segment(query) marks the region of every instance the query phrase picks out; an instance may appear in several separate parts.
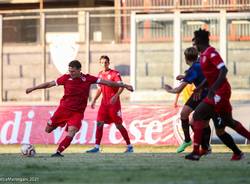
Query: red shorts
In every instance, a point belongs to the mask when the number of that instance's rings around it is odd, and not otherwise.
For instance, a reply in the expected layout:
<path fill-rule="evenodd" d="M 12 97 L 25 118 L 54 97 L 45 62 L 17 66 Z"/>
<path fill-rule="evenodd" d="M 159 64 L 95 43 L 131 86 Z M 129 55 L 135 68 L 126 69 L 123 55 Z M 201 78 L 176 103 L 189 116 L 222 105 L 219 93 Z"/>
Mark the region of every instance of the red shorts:
<path fill-rule="evenodd" d="M 65 127 L 63 126 L 67 125 L 66 129 L 67 131 L 67 127 L 72 126 L 76 127 L 78 130 L 80 129 L 82 124 L 81 122 L 84 116 L 84 113 L 80 112 L 72 111 L 69 110 L 59 106 L 53 115 L 48 123 L 49 126 L 56 127 Z"/>
<path fill-rule="evenodd" d="M 101 104 L 100 108 L 99 109 L 97 118 L 97 122 L 102 122 L 110 124 L 110 123 L 121 124 L 122 124 L 122 120 L 121 109 L 120 104 L 114 105 L 107 105 Z"/>
<path fill-rule="evenodd" d="M 215 95 L 213 99 L 209 99 L 208 97 L 204 98 L 203 101 L 204 102 L 208 104 L 213 105 L 215 108 L 215 112 L 219 114 L 230 113 L 232 113 L 232 107 L 230 101 L 231 91 L 226 91 L 220 90 L 222 91 L 216 91 Z"/>

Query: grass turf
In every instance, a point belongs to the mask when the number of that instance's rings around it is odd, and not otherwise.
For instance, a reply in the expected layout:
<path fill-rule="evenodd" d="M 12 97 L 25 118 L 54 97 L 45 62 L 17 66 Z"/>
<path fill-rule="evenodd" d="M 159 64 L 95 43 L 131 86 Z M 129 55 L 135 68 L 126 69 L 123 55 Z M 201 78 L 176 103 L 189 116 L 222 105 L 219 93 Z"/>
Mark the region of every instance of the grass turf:
<path fill-rule="evenodd" d="M 204 183 L 211 184 L 217 183 L 222 184 L 249 183 L 250 179 L 250 158 L 249 147 L 243 146 L 242 148 L 246 156 L 245 160 L 239 161 L 230 161 L 231 155 L 224 147 L 213 146 L 214 153 L 208 156 L 204 157 L 199 161 L 192 161 L 184 160 L 185 153 L 178 154 L 174 153 L 176 147 L 137 147 L 138 153 L 131 154 L 113 153 L 111 152 L 122 152 L 124 148 L 118 146 L 108 147 L 104 147 L 105 153 L 97 154 L 87 154 L 82 152 L 90 147 L 73 146 L 64 154 L 65 158 L 51 158 L 49 154 L 44 152 L 51 152 L 57 146 L 37 146 L 36 150 L 39 153 L 33 158 L 24 157 L 19 153 L 14 153 L 19 151 L 19 146 L 12 146 L 12 152 L 10 147 L 1 146 L 0 163 L 0 183 L 78 183 L 105 183 L 109 184 L 116 183 L 138 183 L 145 184 L 168 183 L 175 184 L 179 183 L 186 184 L 191 184 L 195 183 L 200 184 Z M 3 147 L 5 147 L 5 153 L 3 153 Z M 159 153 L 154 153 L 154 151 Z"/>

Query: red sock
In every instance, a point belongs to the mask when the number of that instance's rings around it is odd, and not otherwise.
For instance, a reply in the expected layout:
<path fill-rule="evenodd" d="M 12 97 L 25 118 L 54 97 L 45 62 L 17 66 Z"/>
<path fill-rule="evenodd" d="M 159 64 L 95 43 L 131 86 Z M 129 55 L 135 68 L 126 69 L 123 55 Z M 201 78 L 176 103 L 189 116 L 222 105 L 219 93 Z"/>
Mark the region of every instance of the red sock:
<path fill-rule="evenodd" d="M 101 126 L 97 126 L 96 131 L 96 140 L 95 144 L 100 145 L 101 139 L 102 139 L 103 131 L 103 125 Z"/>
<path fill-rule="evenodd" d="M 197 120 L 193 122 L 193 127 L 194 135 L 193 139 L 194 139 L 193 147 L 193 151 L 195 154 L 199 154 L 199 150 L 202 139 L 203 127 L 204 129 L 205 122 L 200 120 Z"/>
<path fill-rule="evenodd" d="M 243 136 L 249 140 L 250 140 L 250 133 L 247 129 L 243 127 L 241 123 L 235 120 L 236 124 L 235 122 L 236 125 L 234 129 L 238 132 L 236 133 L 238 133 Z"/>
<path fill-rule="evenodd" d="M 61 153 L 62 152 L 69 146 L 73 138 L 69 136 L 66 136 L 63 141 L 62 140 L 58 147 L 57 151 Z"/>
<path fill-rule="evenodd" d="M 129 138 L 127 130 L 122 126 L 123 127 L 119 128 L 119 130 L 122 136 L 126 142 L 127 146 L 128 145 L 132 144 L 130 142 L 130 138 Z"/>

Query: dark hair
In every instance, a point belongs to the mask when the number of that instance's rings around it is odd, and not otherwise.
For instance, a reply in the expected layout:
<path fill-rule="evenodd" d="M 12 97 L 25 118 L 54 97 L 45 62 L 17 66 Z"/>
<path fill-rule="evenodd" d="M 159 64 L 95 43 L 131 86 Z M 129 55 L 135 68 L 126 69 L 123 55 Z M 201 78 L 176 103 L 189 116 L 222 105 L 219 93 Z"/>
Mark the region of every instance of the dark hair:
<path fill-rule="evenodd" d="M 81 64 L 78 60 L 74 60 L 70 62 L 68 66 L 73 68 L 80 69 L 81 69 Z"/>
<path fill-rule="evenodd" d="M 196 61 L 198 57 L 198 53 L 197 49 L 196 49 L 193 47 L 188 47 L 190 48 L 186 48 L 184 52 L 185 58 L 186 60 L 191 61 Z"/>
<path fill-rule="evenodd" d="M 110 60 L 108 56 L 106 55 L 102 55 L 100 58 L 100 60 L 103 59 L 107 60 L 109 63 Z"/>
<path fill-rule="evenodd" d="M 210 32 L 204 29 L 199 28 L 201 29 L 194 31 L 194 37 L 193 39 L 197 42 L 195 43 L 201 44 L 209 45 L 207 44 L 209 44 L 209 40 Z"/>

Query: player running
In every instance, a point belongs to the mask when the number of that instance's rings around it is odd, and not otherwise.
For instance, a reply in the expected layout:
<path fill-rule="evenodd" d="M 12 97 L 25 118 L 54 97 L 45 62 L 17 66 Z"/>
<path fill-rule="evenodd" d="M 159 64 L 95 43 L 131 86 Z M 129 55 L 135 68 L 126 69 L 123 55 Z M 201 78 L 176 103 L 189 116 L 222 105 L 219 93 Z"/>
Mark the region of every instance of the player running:
<path fill-rule="evenodd" d="M 51 132 L 58 127 L 63 127 L 66 125 L 67 136 L 60 143 L 57 149 L 56 153 L 51 155 L 53 157 L 63 157 L 62 152 L 70 145 L 72 140 L 75 135 L 80 129 L 82 124 L 81 122 L 84 117 L 84 112 L 87 105 L 89 94 L 91 84 L 95 84 L 95 83 L 119 88 L 120 87 L 125 88 L 130 91 L 133 91 L 133 87 L 129 85 L 121 83 L 114 82 L 106 80 L 87 74 L 81 73 L 81 64 L 78 60 L 74 60 L 69 63 L 69 74 L 65 74 L 55 80 L 50 82 L 46 82 L 36 86 L 26 89 L 26 94 L 30 93 L 35 90 L 40 89 L 44 89 L 49 88 L 54 86 L 63 85 L 64 87 L 64 95 L 60 101 L 60 105 L 55 112 L 48 122 L 45 131 L 50 134 Z"/>
<path fill-rule="evenodd" d="M 231 87 L 226 77 L 228 71 L 223 61 L 218 52 L 214 48 L 209 45 L 209 32 L 205 30 L 200 29 L 194 32 L 194 39 L 195 45 L 197 49 L 200 53 L 200 62 L 202 71 L 206 79 L 209 89 L 208 95 L 203 100 L 197 107 L 193 115 L 194 120 L 193 125 L 194 137 L 193 152 L 185 156 L 186 159 L 193 160 L 200 160 L 199 150 L 204 126 L 205 126 L 207 121 L 216 113 L 220 116 L 218 119 L 216 126 L 216 132 L 219 137 L 223 142 L 226 145 L 233 151 L 233 155 L 231 160 L 239 160 L 243 158 L 244 154 L 238 148 L 235 144 L 232 138 L 229 134 L 225 132 L 225 126 L 228 126 L 232 128 L 241 135 L 250 140 L 250 132 L 245 129 L 240 122 L 237 121 L 232 118 L 232 107 L 230 103 Z"/>

